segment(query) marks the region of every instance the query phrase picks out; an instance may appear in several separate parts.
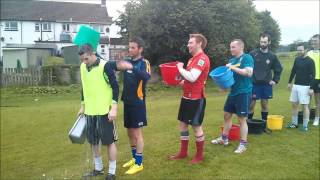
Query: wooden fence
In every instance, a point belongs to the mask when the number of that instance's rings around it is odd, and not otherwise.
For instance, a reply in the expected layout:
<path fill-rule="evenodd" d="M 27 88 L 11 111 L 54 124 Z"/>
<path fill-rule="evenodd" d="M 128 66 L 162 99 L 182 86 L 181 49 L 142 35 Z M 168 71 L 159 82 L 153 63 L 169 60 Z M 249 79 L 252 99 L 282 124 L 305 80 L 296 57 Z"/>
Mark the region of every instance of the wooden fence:
<path fill-rule="evenodd" d="M 16 69 L 18 68 L 6 68 L 0 73 L 1 79 L 1 87 L 16 86 L 36 86 L 41 84 L 46 85 L 52 85 L 53 79 L 52 73 L 52 69 L 47 70 L 45 71 L 40 68 Z"/>

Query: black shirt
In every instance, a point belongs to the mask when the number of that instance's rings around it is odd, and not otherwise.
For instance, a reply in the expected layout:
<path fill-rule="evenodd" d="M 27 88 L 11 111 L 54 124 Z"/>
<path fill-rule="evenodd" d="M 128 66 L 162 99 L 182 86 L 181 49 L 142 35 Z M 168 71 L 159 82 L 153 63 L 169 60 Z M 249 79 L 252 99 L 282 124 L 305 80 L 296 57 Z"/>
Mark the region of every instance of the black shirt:
<path fill-rule="evenodd" d="M 276 55 L 269 50 L 265 53 L 266 52 L 262 52 L 259 48 L 250 52 L 250 54 L 253 58 L 254 60 L 253 79 L 253 83 L 256 84 L 268 84 L 272 80 L 276 82 L 277 83 L 279 82 L 281 73 L 283 69 L 281 64 L 278 59 Z M 272 70 L 273 72 L 273 77 L 272 74 Z"/>
<path fill-rule="evenodd" d="M 289 83 L 291 83 L 293 79 L 294 77 L 295 79 L 295 80 L 294 84 L 299 85 L 307 86 L 311 86 L 313 82 L 315 74 L 315 66 L 313 60 L 307 56 L 305 57 L 298 57 L 295 59 L 294 64 L 292 68 L 289 80 Z"/>

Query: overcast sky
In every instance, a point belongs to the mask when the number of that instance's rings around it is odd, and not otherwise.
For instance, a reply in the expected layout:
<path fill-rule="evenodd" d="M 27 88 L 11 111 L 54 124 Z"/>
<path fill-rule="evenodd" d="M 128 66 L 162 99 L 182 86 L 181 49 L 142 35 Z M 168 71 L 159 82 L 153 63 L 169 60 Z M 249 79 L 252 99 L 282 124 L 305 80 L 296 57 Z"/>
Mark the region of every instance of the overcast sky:
<path fill-rule="evenodd" d="M 262 11 L 267 10 L 271 12 L 271 16 L 277 21 L 280 27 L 281 31 L 281 40 L 280 44 L 287 44 L 291 43 L 295 40 L 302 39 L 300 40 L 307 41 L 313 34 L 319 34 L 319 8 L 320 4 L 319 0 L 255 0 L 254 3 L 258 11 Z M 109 15 L 113 17 L 114 21 L 119 15 L 119 11 L 124 11 L 124 4 L 128 1 L 124 0 L 107 0 L 107 8 Z M 53 0 L 56 1 L 63 1 L 91 3 L 100 3 L 100 0 Z M 110 35 L 115 37 L 118 29 L 113 26 L 111 29 L 113 30 Z"/>

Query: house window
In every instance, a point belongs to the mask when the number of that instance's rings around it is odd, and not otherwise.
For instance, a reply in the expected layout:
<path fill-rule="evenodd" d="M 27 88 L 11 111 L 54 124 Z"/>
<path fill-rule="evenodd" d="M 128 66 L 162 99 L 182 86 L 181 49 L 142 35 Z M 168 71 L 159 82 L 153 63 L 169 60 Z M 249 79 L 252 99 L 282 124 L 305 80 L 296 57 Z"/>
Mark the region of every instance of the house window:
<path fill-rule="evenodd" d="M 79 30 L 76 28 L 78 28 L 77 24 L 74 24 L 72 27 L 74 33 L 75 33 Z"/>
<path fill-rule="evenodd" d="M 109 27 L 107 27 L 106 30 L 107 33 L 111 32 L 110 31 Z"/>
<path fill-rule="evenodd" d="M 68 32 L 70 32 L 70 24 L 63 24 L 62 27 L 63 31 Z"/>
<path fill-rule="evenodd" d="M 8 31 L 18 31 L 18 22 L 16 21 L 8 21 L 10 22 L 5 22 L 5 30 Z"/>
<path fill-rule="evenodd" d="M 100 31 L 100 27 L 97 25 L 91 25 L 92 28 L 97 31 Z"/>
<path fill-rule="evenodd" d="M 38 32 L 40 31 L 40 23 L 35 23 L 35 31 Z"/>
<path fill-rule="evenodd" d="M 104 26 L 100 26 L 100 33 L 104 33 L 104 28 L 103 30 Z"/>
<path fill-rule="evenodd" d="M 51 31 L 51 23 L 47 22 L 43 22 L 45 23 L 42 23 L 42 30 L 45 31 Z"/>
<path fill-rule="evenodd" d="M 101 45 L 101 54 L 105 54 L 105 45 Z"/>

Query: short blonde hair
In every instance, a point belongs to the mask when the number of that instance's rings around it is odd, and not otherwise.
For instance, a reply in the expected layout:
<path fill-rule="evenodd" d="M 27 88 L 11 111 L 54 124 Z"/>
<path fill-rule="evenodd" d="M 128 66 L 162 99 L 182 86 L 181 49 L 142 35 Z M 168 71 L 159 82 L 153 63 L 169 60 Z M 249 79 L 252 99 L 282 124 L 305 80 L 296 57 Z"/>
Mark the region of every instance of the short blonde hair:
<path fill-rule="evenodd" d="M 242 39 L 234 39 L 230 42 L 232 43 L 233 42 L 237 42 L 237 44 L 243 48 L 244 48 L 244 43 Z"/>
<path fill-rule="evenodd" d="M 190 33 L 189 38 L 195 38 L 197 43 L 200 43 L 201 41 L 201 48 L 204 49 L 205 49 L 205 48 L 207 45 L 207 40 L 205 36 L 201 34 L 191 34 Z"/>

